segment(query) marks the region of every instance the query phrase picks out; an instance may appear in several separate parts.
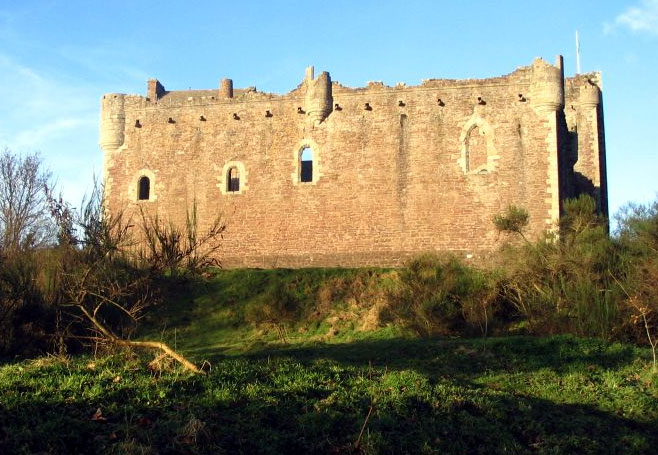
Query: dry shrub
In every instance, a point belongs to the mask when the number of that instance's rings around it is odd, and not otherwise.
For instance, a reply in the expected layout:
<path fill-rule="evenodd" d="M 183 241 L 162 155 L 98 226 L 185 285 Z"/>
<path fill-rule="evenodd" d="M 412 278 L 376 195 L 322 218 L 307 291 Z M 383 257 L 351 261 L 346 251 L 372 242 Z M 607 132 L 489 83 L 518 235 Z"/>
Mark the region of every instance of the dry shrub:
<path fill-rule="evenodd" d="M 360 327 L 360 331 L 371 331 L 375 330 L 380 327 L 385 320 L 385 312 L 387 311 L 389 303 L 387 299 L 379 298 L 370 306 L 363 318 L 363 321 Z"/>
<path fill-rule="evenodd" d="M 194 416 L 192 414 L 179 432 L 179 439 L 186 444 L 194 445 L 202 443 L 208 440 L 210 436 L 210 434 L 205 423 Z"/>
<path fill-rule="evenodd" d="M 281 341 L 287 343 L 286 333 L 289 326 L 297 320 L 301 313 L 300 303 L 290 288 L 285 284 L 279 281 L 275 285 L 270 287 L 258 298 L 248 304 L 245 308 L 245 312 L 244 316 L 246 321 L 254 325 L 268 325 L 275 328 Z"/>

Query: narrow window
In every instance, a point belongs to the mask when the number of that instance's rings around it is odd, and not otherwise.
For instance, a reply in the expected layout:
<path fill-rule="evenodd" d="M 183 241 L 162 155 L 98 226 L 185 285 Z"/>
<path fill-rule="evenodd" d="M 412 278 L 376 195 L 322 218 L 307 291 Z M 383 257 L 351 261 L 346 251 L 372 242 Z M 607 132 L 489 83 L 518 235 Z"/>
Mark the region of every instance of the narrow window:
<path fill-rule="evenodd" d="M 149 200 L 150 194 L 150 182 L 149 177 L 143 176 L 139 179 L 138 188 L 138 200 Z"/>
<path fill-rule="evenodd" d="M 487 140 L 483 130 L 475 126 L 469 133 L 467 140 L 467 152 L 466 159 L 467 169 L 470 173 L 479 169 L 482 171 L 486 172 L 486 168 L 488 156 L 487 145 Z"/>
<path fill-rule="evenodd" d="M 300 153 L 300 182 L 313 182 L 313 150 L 309 147 L 304 147 Z"/>
<path fill-rule="evenodd" d="M 239 171 L 237 167 L 232 167 L 228 170 L 227 181 L 227 192 L 239 192 L 240 186 L 240 180 Z"/>

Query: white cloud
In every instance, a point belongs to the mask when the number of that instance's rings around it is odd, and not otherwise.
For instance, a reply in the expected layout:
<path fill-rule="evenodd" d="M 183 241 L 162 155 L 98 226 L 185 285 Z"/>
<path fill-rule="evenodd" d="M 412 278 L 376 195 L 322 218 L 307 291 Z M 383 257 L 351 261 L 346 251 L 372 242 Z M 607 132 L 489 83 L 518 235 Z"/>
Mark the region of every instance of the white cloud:
<path fill-rule="evenodd" d="M 12 146 L 21 149 L 33 149 L 42 148 L 44 144 L 51 142 L 53 138 L 70 132 L 81 127 L 88 128 L 92 128 L 97 126 L 98 122 L 94 119 L 87 117 L 82 117 L 78 118 L 71 118 L 59 119 L 46 123 L 41 124 L 33 128 L 24 129 L 15 135 L 12 142 Z"/>
<path fill-rule="evenodd" d="M 629 29 L 634 32 L 646 33 L 658 35 L 658 0 L 642 0 L 641 4 L 629 8 L 617 16 L 613 25 L 604 24 L 604 30 L 609 31 L 618 27 L 624 27 Z"/>

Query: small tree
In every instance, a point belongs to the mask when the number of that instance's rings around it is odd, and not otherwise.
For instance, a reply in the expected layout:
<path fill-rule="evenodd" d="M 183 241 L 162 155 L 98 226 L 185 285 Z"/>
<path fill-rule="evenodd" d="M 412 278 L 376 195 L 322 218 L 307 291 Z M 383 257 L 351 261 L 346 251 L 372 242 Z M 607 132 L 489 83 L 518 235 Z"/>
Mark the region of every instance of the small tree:
<path fill-rule="evenodd" d="M 608 236 L 605 222 L 596 212 L 596 203 L 590 196 L 582 195 L 576 199 L 564 201 L 559 235 L 548 233 L 542 238 L 508 250 L 505 259 L 506 276 L 501 287 L 504 296 L 525 318 L 530 326 L 530 330 L 537 333 L 572 332 L 582 336 L 598 336 L 610 340 L 620 320 L 618 304 L 621 291 L 611 278 L 610 273 L 616 274 L 621 262 L 615 245 Z M 522 228 L 528 220 L 520 209 L 508 209 L 507 213 L 494 218 L 494 222 L 500 230 L 522 234 Z"/>
<path fill-rule="evenodd" d="M 135 246 L 131 231 L 131 226 L 121 213 L 111 214 L 104 210 L 102 189 L 97 186 L 80 211 L 73 211 L 64 204 L 52 203 L 53 212 L 60 223 L 62 236 L 68 233 L 69 237 L 62 245 L 63 252 L 59 264 L 58 291 L 57 295 L 59 307 L 67 309 L 73 317 L 81 319 L 91 332 L 90 340 L 124 346 L 157 350 L 181 363 L 186 368 L 197 373 L 204 372 L 164 343 L 157 341 L 138 341 L 129 339 L 131 330 L 142 315 L 144 310 L 156 300 L 157 294 L 152 286 L 153 279 L 161 275 L 170 262 L 162 262 L 158 256 L 151 260 L 145 255 L 135 256 L 131 254 Z M 216 229 L 200 236 L 194 243 L 194 247 L 181 250 L 180 243 L 172 246 L 172 254 L 184 264 L 190 263 L 195 264 L 208 263 L 205 254 L 216 250 L 204 248 L 206 242 L 214 242 L 224 229 Z M 189 238 L 195 238 L 196 233 L 180 231 Z"/>
<path fill-rule="evenodd" d="M 53 226 L 47 203 L 47 194 L 51 186 L 51 174 L 44 167 L 38 154 L 28 155 L 21 157 L 5 147 L 0 153 L 0 250 L 10 253 L 22 249 L 42 246 L 52 240 Z"/>
<path fill-rule="evenodd" d="M 637 295 L 634 295 L 629 297 L 627 301 L 632 311 L 631 321 L 636 326 L 643 326 L 647 339 L 652 351 L 652 372 L 658 372 L 658 364 L 656 351 L 658 347 L 658 316 L 656 313 L 656 308 L 652 308 L 648 303 L 642 301 Z"/>
<path fill-rule="evenodd" d="M 617 239 L 625 254 L 625 261 L 626 269 L 624 274 L 618 273 L 619 279 L 613 276 L 625 293 L 627 306 L 630 311 L 630 321 L 632 326 L 640 331 L 636 336 L 645 338 L 651 347 L 653 359 L 653 372 L 658 371 L 656 350 L 658 349 L 658 199 L 651 204 L 643 205 L 630 204 L 622 209 L 617 217 L 618 227 L 616 234 Z"/>
<path fill-rule="evenodd" d="M 19 156 L 6 147 L 0 151 L 0 352 L 10 352 L 19 349 L 26 353 L 32 347 L 41 347 L 44 343 L 44 329 L 48 325 L 49 309 L 45 307 L 37 281 L 40 269 L 39 258 L 40 248 L 50 243 L 54 236 L 53 221 L 50 215 L 46 201 L 50 186 L 50 173 L 43 166 L 40 157 L 36 154 Z"/>
<path fill-rule="evenodd" d="M 510 234 L 517 234 L 527 242 L 524 232 L 529 223 L 529 216 L 528 211 L 524 208 L 513 205 L 510 205 L 503 213 L 495 215 L 492 220 L 496 228 L 500 232 Z"/>
<path fill-rule="evenodd" d="M 142 263 L 157 271 L 164 271 L 170 276 L 174 277 L 180 274 L 196 274 L 209 267 L 221 267 L 217 254 L 222 242 L 226 226 L 220 216 L 215 218 L 208 229 L 202 233 L 198 233 L 198 222 L 196 201 L 186 215 L 186 221 L 184 227 L 178 226 L 171 222 L 166 222 L 156 215 L 152 217 L 140 206 L 141 230 L 143 245 L 139 250 L 138 255 Z"/>

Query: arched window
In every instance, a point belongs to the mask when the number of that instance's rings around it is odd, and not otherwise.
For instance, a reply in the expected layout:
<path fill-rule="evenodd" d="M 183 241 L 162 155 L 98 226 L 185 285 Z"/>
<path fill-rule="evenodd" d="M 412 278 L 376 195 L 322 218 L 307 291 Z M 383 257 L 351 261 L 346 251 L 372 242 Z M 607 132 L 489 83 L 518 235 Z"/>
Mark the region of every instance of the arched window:
<path fill-rule="evenodd" d="M 300 151 L 300 182 L 313 182 L 313 151 L 310 147 L 306 146 Z"/>
<path fill-rule="evenodd" d="M 139 179 L 138 186 L 138 200 L 149 200 L 150 196 L 150 180 L 147 176 L 143 176 Z"/>
<path fill-rule="evenodd" d="M 469 173 L 479 169 L 482 171 L 486 172 L 486 168 L 488 156 L 487 145 L 487 139 L 485 135 L 485 131 L 476 126 L 471 129 L 467 137 L 466 152 L 466 168 Z"/>
<path fill-rule="evenodd" d="M 228 169 L 227 178 L 227 192 L 239 192 L 240 188 L 240 178 L 239 171 L 237 167 L 232 167 Z"/>

